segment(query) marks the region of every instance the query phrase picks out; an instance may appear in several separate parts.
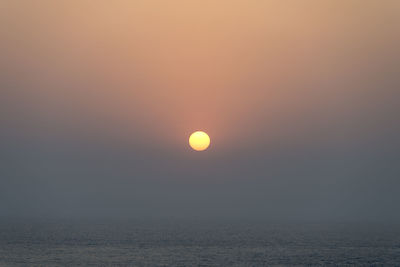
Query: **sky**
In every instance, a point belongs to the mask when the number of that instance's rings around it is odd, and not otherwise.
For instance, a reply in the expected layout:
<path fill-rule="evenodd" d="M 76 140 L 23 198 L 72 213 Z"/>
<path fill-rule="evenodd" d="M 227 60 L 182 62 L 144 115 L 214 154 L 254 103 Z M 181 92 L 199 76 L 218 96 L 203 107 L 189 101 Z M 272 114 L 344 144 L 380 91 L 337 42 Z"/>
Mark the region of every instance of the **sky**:
<path fill-rule="evenodd" d="M 142 0 L 132 1 L 5 1 L 0 2 L 0 218 L 28 217 L 53 218 L 206 218 L 285 220 L 323 220 L 398 221 L 400 197 L 400 49 L 400 2 L 396 0 L 294 1 L 223 0 L 219 1 Z M 211 146 L 206 152 L 194 152 L 188 145 L 189 134 L 201 129 L 211 136 Z"/>

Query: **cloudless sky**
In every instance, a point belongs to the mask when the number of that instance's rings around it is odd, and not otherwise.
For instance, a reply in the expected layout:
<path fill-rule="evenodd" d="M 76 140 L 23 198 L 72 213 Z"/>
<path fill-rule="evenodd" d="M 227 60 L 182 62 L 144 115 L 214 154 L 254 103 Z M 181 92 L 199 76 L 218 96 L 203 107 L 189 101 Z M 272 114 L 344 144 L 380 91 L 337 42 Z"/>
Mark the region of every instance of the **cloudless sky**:
<path fill-rule="evenodd" d="M 303 1 L 121 1 L 6 1 L 0 7 L 0 217 L 58 217 L 104 216 L 109 217 L 202 217 L 322 220 L 398 220 L 397 204 L 400 200 L 400 122 L 400 2 L 395 0 Z M 205 152 L 193 152 L 188 145 L 189 134 L 197 130 L 205 130 L 211 136 L 211 147 Z"/>

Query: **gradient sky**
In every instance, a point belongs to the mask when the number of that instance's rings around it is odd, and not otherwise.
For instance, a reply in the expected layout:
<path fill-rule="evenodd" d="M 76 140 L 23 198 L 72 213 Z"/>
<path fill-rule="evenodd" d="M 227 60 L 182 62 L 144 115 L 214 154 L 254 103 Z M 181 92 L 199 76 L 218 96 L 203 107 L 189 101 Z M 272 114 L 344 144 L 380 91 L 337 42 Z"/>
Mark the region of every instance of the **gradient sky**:
<path fill-rule="evenodd" d="M 400 186 L 400 0 L 299 1 L 176 1 L 153 0 L 133 1 L 5 1 L 0 2 L 0 217 L 155 217 L 244 218 L 318 220 L 399 220 Z M 211 136 L 211 147 L 205 152 L 193 152 L 188 145 L 188 137 L 194 130 L 204 130 Z"/>

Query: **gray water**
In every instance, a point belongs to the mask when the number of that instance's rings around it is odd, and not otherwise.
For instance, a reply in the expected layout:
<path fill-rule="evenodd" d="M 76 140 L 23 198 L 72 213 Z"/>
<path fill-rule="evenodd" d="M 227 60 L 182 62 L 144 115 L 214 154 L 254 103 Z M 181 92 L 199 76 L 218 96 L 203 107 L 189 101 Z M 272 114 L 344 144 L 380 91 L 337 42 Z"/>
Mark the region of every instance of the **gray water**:
<path fill-rule="evenodd" d="M 400 266 L 400 225 L 359 224 L 322 224 L 304 223 L 298 224 L 217 222 L 164 222 L 160 221 L 144 222 L 131 221 L 125 222 L 101 223 L 97 222 L 43 223 L 0 223 L 0 266 L 112 266 L 265 266 L 278 265 L 282 266 L 297 265 L 390 266 Z"/>

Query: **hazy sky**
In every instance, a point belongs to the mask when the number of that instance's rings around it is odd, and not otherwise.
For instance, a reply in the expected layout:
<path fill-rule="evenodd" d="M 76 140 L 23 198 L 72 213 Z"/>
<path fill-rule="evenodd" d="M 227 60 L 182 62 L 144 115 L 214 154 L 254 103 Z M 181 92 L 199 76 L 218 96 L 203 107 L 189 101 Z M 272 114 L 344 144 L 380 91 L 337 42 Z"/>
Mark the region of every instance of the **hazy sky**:
<path fill-rule="evenodd" d="M 245 218 L 317 220 L 399 220 L 400 180 L 400 0 L 300 1 L 227 1 L 166 1 L 162 0 L 122 1 L 23 1 L 5 0 L 0 3 L 0 217 L 114 217 Z M 210 134 L 212 145 L 206 152 L 193 152 L 188 146 L 188 137 L 194 130 L 203 130 Z"/>

